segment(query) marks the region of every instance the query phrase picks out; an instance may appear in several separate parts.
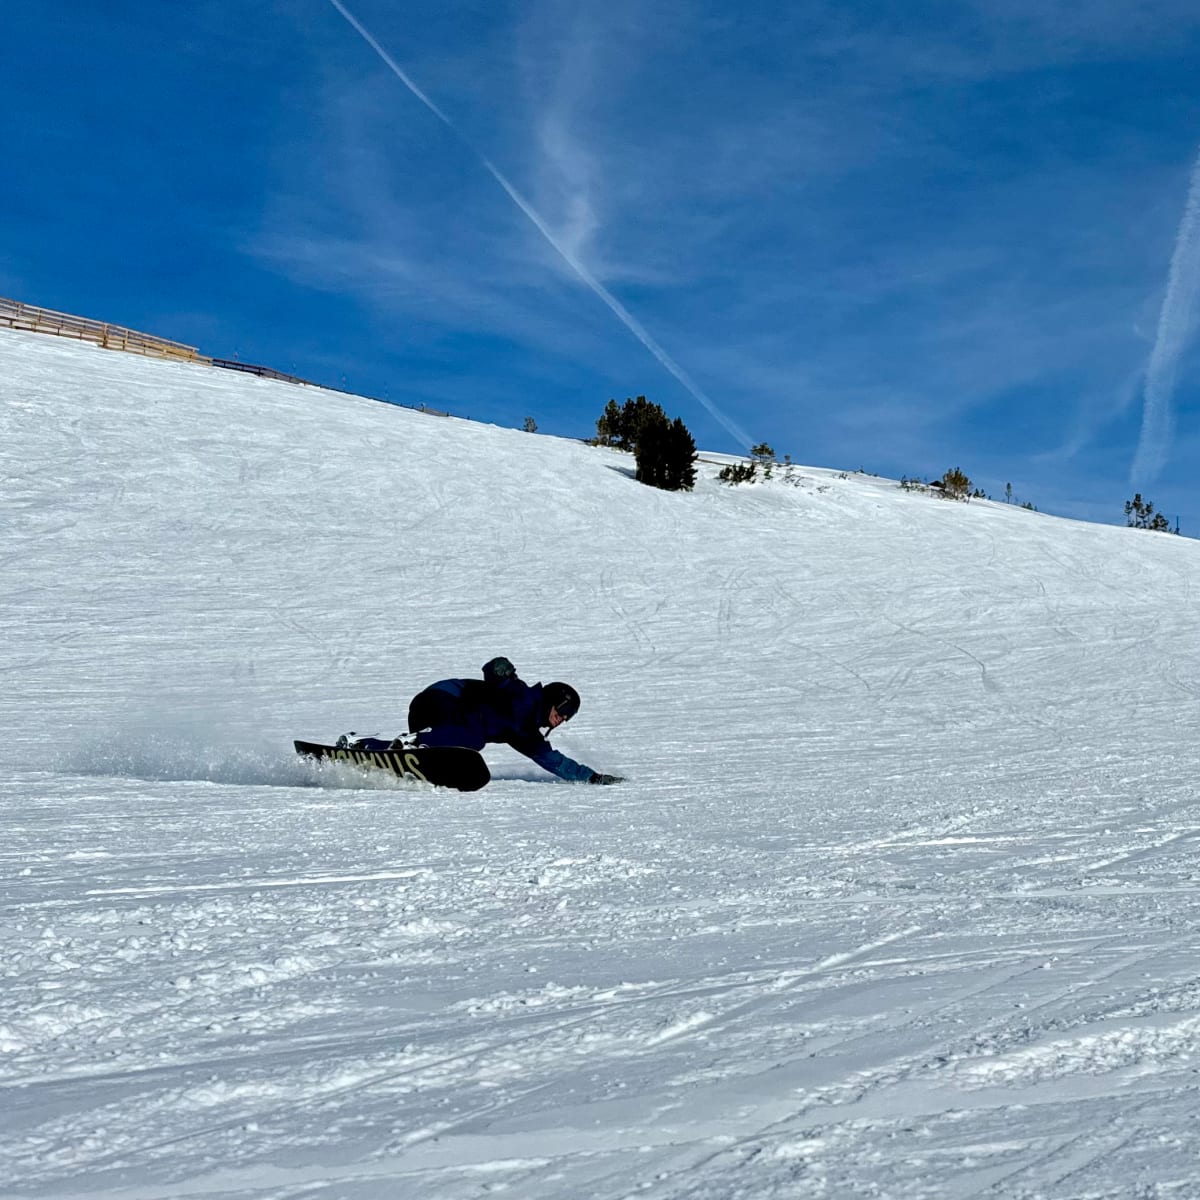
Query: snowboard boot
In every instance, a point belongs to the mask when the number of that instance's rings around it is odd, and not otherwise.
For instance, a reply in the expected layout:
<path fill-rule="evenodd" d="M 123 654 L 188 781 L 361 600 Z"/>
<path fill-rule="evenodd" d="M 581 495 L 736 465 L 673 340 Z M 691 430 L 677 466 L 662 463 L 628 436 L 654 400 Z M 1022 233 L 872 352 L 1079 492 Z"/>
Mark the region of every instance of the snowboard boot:
<path fill-rule="evenodd" d="M 360 748 L 364 742 L 372 740 L 378 740 L 377 735 L 359 735 L 354 731 L 350 731 L 339 736 L 335 743 L 335 748 L 340 749 L 351 749 Z"/>

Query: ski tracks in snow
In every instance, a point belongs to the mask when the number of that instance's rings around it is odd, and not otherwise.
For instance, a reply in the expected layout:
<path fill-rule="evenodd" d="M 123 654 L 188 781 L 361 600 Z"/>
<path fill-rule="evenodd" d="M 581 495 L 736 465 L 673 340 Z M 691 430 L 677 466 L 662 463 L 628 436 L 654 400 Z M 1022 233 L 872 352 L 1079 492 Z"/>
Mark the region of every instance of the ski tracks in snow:
<path fill-rule="evenodd" d="M 1186 1060 L 1200 1017 L 1189 1017 L 1163 1029 L 1161 1018 L 1151 1018 L 1141 1030 L 1125 1018 L 1123 1025 L 1095 997 L 1107 980 L 1134 972 L 1171 945 L 1129 953 L 1119 938 L 1080 937 L 1057 946 L 1056 969 L 1075 957 L 1088 961 L 1076 968 L 1078 974 L 1008 1017 L 977 1020 L 979 1014 L 1002 1008 L 1005 995 L 1025 995 L 1028 980 L 1051 965 L 1025 955 L 1012 967 L 984 971 L 984 979 L 913 1009 L 903 1022 L 883 1021 L 869 1031 L 808 1043 L 808 1057 L 770 1065 L 752 1080 L 710 1089 L 708 1102 L 727 1114 L 721 1138 L 699 1131 L 685 1162 L 676 1153 L 671 1171 L 638 1193 L 659 1199 L 740 1194 L 740 1176 L 752 1165 L 760 1188 L 774 1177 L 843 1195 L 866 1194 L 880 1171 L 895 1185 L 918 1162 L 882 1164 L 896 1130 L 924 1128 L 929 1158 L 946 1162 L 940 1188 L 925 1180 L 921 1194 L 955 1196 L 990 1195 L 1019 1181 L 1033 1194 L 1067 1194 L 1052 1189 L 1126 1148 L 1137 1148 L 1155 1128 L 1151 1114 L 1177 1094 L 1173 1086 L 1140 1083 L 1141 1068 L 1150 1058 Z M 1062 1134 L 1062 1114 L 1074 1105 L 1119 1097 L 1121 1115 L 1114 1126 L 1081 1131 L 1073 1120 Z M 1022 1057 L 1032 1063 L 1016 1086 L 997 1086 Z M 1072 1054 L 1070 1047 L 1086 1047 L 1107 1022 L 1109 1047 Z M 856 1067 L 887 1056 L 888 1045 L 904 1046 L 901 1056 L 880 1066 Z M 822 1075 L 832 1076 L 825 1085 L 813 1085 Z"/>

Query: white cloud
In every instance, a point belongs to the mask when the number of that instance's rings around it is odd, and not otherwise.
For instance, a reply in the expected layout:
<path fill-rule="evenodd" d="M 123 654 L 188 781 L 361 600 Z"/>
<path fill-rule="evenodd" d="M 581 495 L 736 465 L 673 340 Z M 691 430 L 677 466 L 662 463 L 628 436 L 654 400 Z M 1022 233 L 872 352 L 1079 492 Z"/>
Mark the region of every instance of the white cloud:
<path fill-rule="evenodd" d="M 1142 430 L 1130 474 L 1130 482 L 1139 485 L 1154 481 L 1168 459 L 1174 426 L 1173 402 L 1180 360 L 1195 334 L 1197 297 L 1200 292 L 1200 159 L 1198 155 L 1192 170 L 1188 192 L 1170 263 L 1168 279 L 1155 339 L 1146 370 Z"/>

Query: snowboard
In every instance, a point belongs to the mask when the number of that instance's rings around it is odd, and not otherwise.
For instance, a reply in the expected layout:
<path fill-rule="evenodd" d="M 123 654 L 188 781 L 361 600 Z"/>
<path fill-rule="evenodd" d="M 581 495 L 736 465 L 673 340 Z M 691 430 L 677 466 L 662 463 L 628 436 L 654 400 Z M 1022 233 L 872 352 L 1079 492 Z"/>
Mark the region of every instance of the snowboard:
<path fill-rule="evenodd" d="M 299 755 L 319 761 L 340 762 L 367 769 L 383 770 L 403 779 L 413 779 L 434 785 L 464 791 L 474 791 L 482 788 L 491 780 L 490 771 L 483 757 L 475 750 L 462 747 L 431 747 L 412 749 L 367 749 L 345 748 L 296 740 L 293 745 Z"/>

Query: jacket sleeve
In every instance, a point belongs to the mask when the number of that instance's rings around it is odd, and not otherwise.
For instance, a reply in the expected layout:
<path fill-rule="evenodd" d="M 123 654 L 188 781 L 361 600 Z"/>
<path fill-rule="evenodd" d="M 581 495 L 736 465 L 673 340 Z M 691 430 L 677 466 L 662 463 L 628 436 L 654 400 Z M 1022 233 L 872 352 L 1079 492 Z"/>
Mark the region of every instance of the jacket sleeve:
<path fill-rule="evenodd" d="M 543 738 L 539 737 L 513 739 L 509 744 L 520 753 L 524 754 L 546 770 L 560 778 L 573 782 L 587 782 L 594 773 L 592 768 L 576 761 L 556 750 Z"/>

